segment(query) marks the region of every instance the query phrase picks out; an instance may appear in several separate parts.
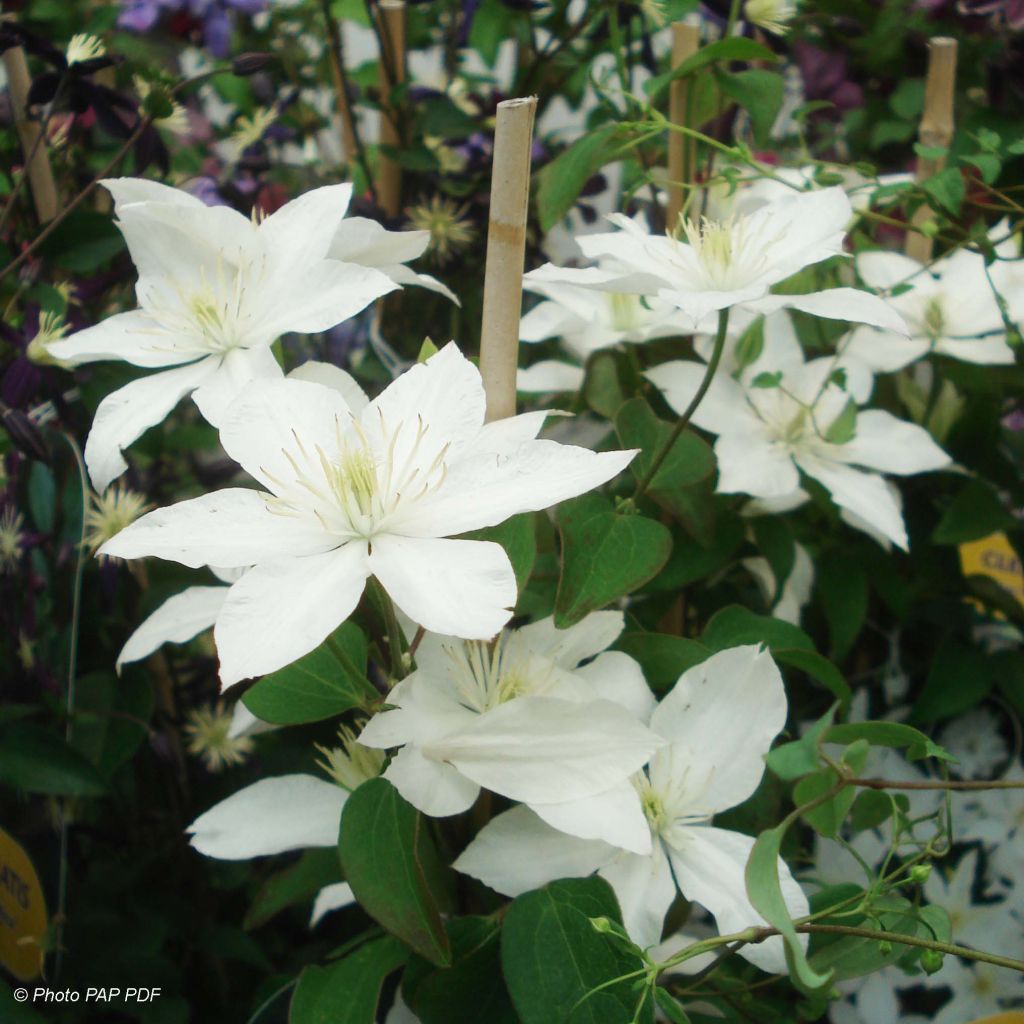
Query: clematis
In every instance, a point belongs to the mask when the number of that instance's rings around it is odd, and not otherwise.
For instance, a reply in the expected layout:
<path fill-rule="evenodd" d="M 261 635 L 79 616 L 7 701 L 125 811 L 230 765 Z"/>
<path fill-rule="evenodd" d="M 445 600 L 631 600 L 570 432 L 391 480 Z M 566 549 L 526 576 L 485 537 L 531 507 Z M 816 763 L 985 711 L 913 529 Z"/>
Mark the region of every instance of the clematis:
<path fill-rule="evenodd" d="M 600 874 L 616 891 L 627 931 L 636 943 L 647 948 L 659 942 L 665 915 L 678 891 L 710 911 L 723 935 L 764 922 L 745 896 L 744 871 L 755 839 L 710 825 L 714 815 L 746 800 L 756 790 L 764 771 L 764 756 L 785 723 L 788 708 L 782 679 L 769 654 L 753 645 L 722 651 L 683 674 L 652 714 L 650 727 L 668 742 L 633 781 L 651 835 L 652 847 L 648 854 L 632 853 L 602 841 L 582 839 L 554 829 L 528 807 L 517 807 L 498 816 L 485 826 L 453 866 L 506 895 L 514 896 L 558 878 Z M 762 944 L 741 948 L 740 954 L 766 971 L 786 971 L 782 941 L 775 937 Z M 782 891 L 792 917 L 808 913 L 808 901 L 781 859 L 778 863 Z"/>
<path fill-rule="evenodd" d="M 521 319 L 520 339 L 528 344 L 559 337 L 564 347 L 579 365 L 557 360 L 544 360 L 518 372 L 517 389 L 526 392 L 575 391 L 582 386 L 584 375 L 583 365 L 594 352 L 619 345 L 690 333 L 690 321 L 673 306 L 660 300 L 645 301 L 640 295 L 597 291 L 571 284 L 530 280 L 529 274 L 524 284 L 526 288 L 542 296 L 543 300 Z"/>
<path fill-rule="evenodd" d="M 1022 261 L 993 263 L 987 274 L 983 255 L 960 249 L 925 268 L 915 260 L 896 252 L 874 251 L 861 253 L 856 259 L 857 272 L 868 286 L 887 293 L 903 285 L 910 289 L 890 295 L 888 302 L 905 320 L 910 335 L 868 327 L 857 327 L 842 348 L 846 356 L 861 360 L 877 372 L 893 372 L 931 353 L 981 365 L 1003 365 L 1015 362 L 1014 352 L 1006 342 L 1006 329 L 993 287 L 1015 300 Z M 997 247 L 997 252 L 1007 260 L 1016 254 L 1011 240 Z"/>
<path fill-rule="evenodd" d="M 472 639 L 489 639 L 507 622 L 516 599 L 515 577 L 505 549 L 493 542 L 448 539 L 466 532 L 495 525 L 518 513 L 542 509 L 607 482 L 632 461 L 635 451 L 599 453 L 536 438 L 545 414 L 532 413 L 484 425 L 485 397 L 480 373 L 452 344 L 399 377 L 371 403 L 344 371 L 335 370 L 346 389 L 298 379 L 251 383 L 220 427 L 223 447 L 265 489 L 229 488 L 149 513 L 102 547 L 101 553 L 129 559 L 151 554 L 192 566 L 253 567 L 231 587 L 214 627 L 223 685 L 278 669 L 315 648 L 353 611 L 371 574 L 410 619 L 434 632 Z"/>
<path fill-rule="evenodd" d="M 584 255 L 600 263 L 595 268 L 563 269 L 547 264 L 525 275 L 529 284 L 570 284 L 607 292 L 649 296 L 678 308 L 694 330 L 710 313 L 738 307 L 759 314 L 786 308 L 798 309 L 819 316 L 881 326 L 896 332 L 905 330 L 901 319 L 883 300 L 867 292 L 843 287 L 800 295 L 772 295 L 770 289 L 803 268 L 842 254 L 846 228 L 853 214 L 849 198 L 840 186 L 811 192 L 798 192 L 773 200 L 748 213 L 738 213 L 726 221 L 681 221 L 681 237 L 649 235 L 638 223 L 618 213 L 608 217 L 621 231 L 581 236 L 577 241 Z"/>
<path fill-rule="evenodd" d="M 136 288 L 139 309 L 115 315 L 50 346 L 50 355 L 73 364 L 115 359 L 162 372 L 136 380 L 107 396 L 100 404 L 84 452 L 93 485 L 101 492 L 128 467 L 120 451 L 161 420 L 189 393 L 205 417 L 217 426 L 230 402 L 250 380 L 283 375 L 269 346 L 284 332 L 320 332 L 356 314 L 375 299 L 397 287 L 383 272 L 328 259 L 326 254 L 352 194 L 350 184 L 315 188 L 264 219 L 250 219 L 226 207 L 208 207 L 186 192 L 141 179 L 116 179 L 103 182 L 114 197 L 118 224 L 140 276 Z"/>
<path fill-rule="evenodd" d="M 865 396 L 862 389 L 840 387 L 842 364 L 828 356 L 747 381 L 716 375 L 692 419 L 698 427 L 718 435 L 714 448 L 719 474 L 717 489 L 721 493 L 745 493 L 759 499 L 784 502 L 799 497 L 801 472 L 825 486 L 837 506 L 906 551 L 908 542 L 900 505 L 881 474 L 909 475 L 949 467 L 951 460 L 922 427 L 902 421 L 882 410 L 858 410 L 857 405 Z M 687 407 L 706 373 L 700 363 L 673 361 L 647 371 L 648 378 L 663 391 L 670 406 L 679 413 Z"/>
<path fill-rule="evenodd" d="M 597 611 L 567 630 L 556 630 L 551 617 L 504 634 L 490 645 L 427 634 L 416 653 L 417 669 L 393 689 L 386 700 L 394 708 L 377 714 L 364 728 L 359 742 L 375 748 L 400 748 L 383 774 L 408 801 L 426 814 L 445 817 L 471 808 L 482 787 L 532 807 L 538 816 L 575 835 L 604 839 L 644 853 L 650 849 L 650 833 L 628 778 L 645 764 L 662 741 L 640 723 L 649 716 L 655 702 L 637 663 L 624 653 L 605 650 L 625 628 L 622 613 Z M 567 802 L 599 797 L 609 812 L 592 820 Z"/>

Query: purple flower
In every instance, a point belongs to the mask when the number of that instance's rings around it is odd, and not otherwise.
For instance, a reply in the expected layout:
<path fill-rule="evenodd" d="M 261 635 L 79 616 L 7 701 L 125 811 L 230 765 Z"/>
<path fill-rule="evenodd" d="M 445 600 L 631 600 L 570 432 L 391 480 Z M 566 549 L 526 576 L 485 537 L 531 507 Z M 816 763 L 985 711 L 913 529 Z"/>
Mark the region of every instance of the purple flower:
<path fill-rule="evenodd" d="M 269 0 L 122 0 L 122 8 L 118 21 L 120 27 L 142 33 L 153 28 L 164 12 L 169 11 L 185 12 L 201 23 L 204 42 L 212 54 L 218 57 L 225 57 L 229 54 L 232 23 L 232 11 L 249 17 L 266 9 Z"/>
<path fill-rule="evenodd" d="M 808 42 L 800 41 L 794 44 L 793 53 L 802 76 L 807 100 L 822 100 L 830 102 L 840 111 L 851 110 L 863 104 L 863 91 L 861 86 L 847 78 L 847 62 L 842 54 L 828 52 Z"/>

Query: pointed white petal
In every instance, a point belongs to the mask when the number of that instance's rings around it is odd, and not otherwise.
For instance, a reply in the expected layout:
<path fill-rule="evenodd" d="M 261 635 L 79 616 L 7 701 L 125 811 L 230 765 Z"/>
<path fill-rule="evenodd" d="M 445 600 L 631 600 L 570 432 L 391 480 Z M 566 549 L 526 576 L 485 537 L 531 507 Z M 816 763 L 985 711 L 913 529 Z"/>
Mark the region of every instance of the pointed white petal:
<path fill-rule="evenodd" d="M 357 414 L 370 402 L 365 392 L 353 376 L 334 364 L 311 360 L 304 363 L 287 374 L 287 379 L 315 383 L 331 388 L 341 395 L 350 409 Z"/>
<path fill-rule="evenodd" d="M 651 728 L 673 743 L 673 750 L 685 751 L 688 762 L 711 774 L 706 789 L 700 797 L 702 808 L 716 813 L 741 803 L 755 791 L 764 773 L 764 758 L 787 719 L 787 702 L 783 680 L 769 653 L 754 644 L 723 650 L 683 674 L 651 716 Z"/>
<path fill-rule="evenodd" d="M 214 426 L 220 426 L 230 405 L 253 381 L 280 378 L 283 373 L 271 349 L 263 345 L 248 349 L 233 349 L 224 356 L 216 370 L 193 392 L 193 400 L 206 420 Z"/>
<path fill-rule="evenodd" d="M 260 223 L 258 231 L 268 250 L 273 253 L 277 262 L 285 267 L 295 263 L 308 264 L 326 256 L 339 226 L 342 222 L 351 198 L 353 187 L 349 182 L 312 189 L 290 201 Z"/>
<path fill-rule="evenodd" d="M 518 629 L 516 635 L 531 651 L 549 658 L 562 668 L 573 670 L 584 660 L 593 657 L 606 650 L 621 634 L 625 625 L 625 615 L 619 611 L 599 611 L 588 615 L 578 623 L 565 629 L 556 629 L 552 615 Z"/>
<path fill-rule="evenodd" d="M 412 286 L 421 287 L 444 296 L 457 305 L 461 307 L 461 301 L 449 287 L 432 276 L 424 273 L 418 273 L 401 264 L 387 265 L 379 269 L 401 287 Z"/>
<path fill-rule="evenodd" d="M 185 191 L 147 179 L 135 177 L 101 179 L 100 184 L 110 192 L 115 204 L 115 213 L 120 213 L 122 207 L 132 203 L 147 202 L 160 202 L 194 209 L 205 208 L 205 204 L 198 198 Z"/>
<path fill-rule="evenodd" d="M 879 250 L 863 252 L 856 257 L 856 268 L 859 275 L 868 286 L 880 290 L 889 290 L 901 284 L 915 282 L 920 278 L 924 278 L 928 276 L 918 261 L 899 253 Z"/>
<path fill-rule="evenodd" d="M 855 323 L 866 324 L 906 336 L 910 333 L 905 321 L 887 301 L 868 292 L 853 288 L 841 287 L 804 295 L 771 295 L 747 304 L 748 308 L 753 308 L 767 314 L 783 308 L 797 309 L 812 315 Z"/>
<path fill-rule="evenodd" d="M 520 806 L 499 815 L 487 824 L 453 864 L 454 869 L 477 879 L 497 892 L 514 897 L 560 878 L 588 876 L 616 855 L 615 849 L 600 841 L 579 839 L 560 832 L 541 821 L 529 808 Z"/>
<path fill-rule="evenodd" d="M 930 344 L 926 339 L 916 338 L 907 338 L 891 331 L 882 331 L 869 327 L 858 327 L 852 332 L 842 348 L 843 357 L 851 357 L 861 361 L 877 372 L 884 373 L 894 372 L 927 355 L 930 349 Z"/>
<path fill-rule="evenodd" d="M 742 386 L 730 378 L 717 373 L 693 416 L 693 423 L 705 430 L 715 433 L 740 430 L 744 424 L 757 424 L 756 418 L 750 410 Z M 707 367 L 699 362 L 677 360 L 662 364 L 646 372 L 645 376 L 664 393 L 665 399 L 675 412 L 681 414 L 694 398 L 706 373 Z"/>
<path fill-rule="evenodd" d="M 228 734 L 229 739 L 256 735 L 269 731 L 273 731 L 279 727 L 275 724 L 263 721 L 251 713 L 242 701 L 237 700 L 232 711 L 232 719 Z"/>
<path fill-rule="evenodd" d="M 469 639 L 488 639 L 496 634 L 508 620 L 517 598 L 516 579 L 507 555 L 500 545 L 490 542 L 379 535 L 373 539 L 369 567 L 401 610 L 415 622 L 433 632 Z"/>
<path fill-rule="evenodd" d="M 543 360 L 525 368 L 517 370 L 516 387 L 518 391 L 526 393 L 554 393 L 578 391 L 582 387 L 585 377 L 584 368 L 557 360 Z"/>
<path fill-rule="evenodd" d="M 191 392 L 215 372 L 218 360 L 212 358 L 140 378 L 107 395 L 99 405 L 86 443 L 84 457 L 93 486 L 100 493 L 128 467 L 121 452 L 151 427 L 161 422 L 183 397 Z"/>
<path fill-rule="evenodd" d="M 596 697 L 613 702 L 625 708 L 639 721 L 648 722 L 656 702 L 638 663 L 627 654 L 616 651 L 608 651 L 601 654 L 588 664 L 576 669 L 574 674 L 586 680 Z"/>
<path fill-rule="evenodd" d="M 326 886 L 319 891 L 315 897 L 309 924 L 309 928 L 314 928 L 326 914 L 353 904 L 356 900 L 349 883 L 340 882 Z"/>
<path fill-rule="evenodd" d="M 121 360 L 141 367 L 154 368 L 174 366 L 200 358 L 209 353 L 197 341 L 173 336 L 159 329 L 148 314 L 140 310 L 113 315 L 95 325 L 76 332 L 65 339 L 50 343 L 48 349 L 54 357 L 74 365 L 103 360 Z"/>
<path fill-rule="evenodd" d="M 882 410 L 867 410 L 858 414 L 855 437 L 847 444 L 839 446 L 839 455 L 843 460 L 882 472 L 900 475 L 909 475 L 949 467 L 952 460 L 936 443 L 924 428 L 899 419 Z"/>
<path fill-rule="evenodd" d="M 365 266 L 382 268 L 405 263 L 423 255 L 430 241 L 430 231 L 417 230 L 389 231 L 376 221 L 360 217 L 347 217 L 339 223 L 328 253 L 330 258 Z"/>
<path fill-rule="evenodd" d="M 338 542 L 323 531 L 291 518 L 272 514 L 267 507 L 266 498 L 255 491 L 243 488 L 228 488 L 149 512 L 121 531 L 98 550 L 100 554 L 127 559 L 151 556 L 176 561 L 193 568 L 209 565 L 237 567 L 249 566 L 270 557 L 307 554 L 327 550 Z"/>
<path fill-rule="evenodd" d="M 664 918 L 676 895 L 676 889 L 668 859 L 659 840 L 650 855 L 623 854 L 600 869 L 599 874 L 609 882 L 614 890 L 622 912 L 624 925 L 631 938 L 639 945 L 646 948 L 656 944 L 661 940 Z"/>
<path fill-rule="evenodd" d="M 1007 343 L 1004 336 L 963 340 L 949 339 L 940 340 L 936 345 L 937 352 L 963 361 L 980 365 L 1012 365 L 1016 359 L 1014 351 Z"/>
<path fill-rule="evenodd" d="M 368 573 L 365 543 L 352 542 L 332 551 L 296 558 L 289 558 L 257 565 L 232 586 L 215 626 L 215 640 L 220 660 L 220 679 L 225 688 L 243 679 L 268 673 L 285 666 L 314 649 L 351 614 L 361 596 Z"/>
<path fill-rule="evenodd" d="M 347 797 L 347 791 L 336 785 L 303 773 L 264 779 L 232 795 L 203 814 L 188 827 L 192 845 L 202 854 L 219 859 L 236 860 L 268 855 L 309 847 L 331 847 L 337 843 L 341 811 Z"/>
<path fill-rule="evenodd" d="M 799 475 L 791 456 L 784 446 L 773 442 L 766 436 L 762 426 L 745 433 L 730 433 L 721 435 L 714 444 L 719 474 L 717 489 L 720 493 L 744 493 L 767 499 L 780 498 L 795 491 L 799 485 Z"/>
<path fill-rule="evenodd" d="M 650 854 L 652 847 L 651 833 L 636 790 L 630 781 L 626 780 L 606 791 L 595 796 L 562 803 L 533 803 L 528 805 L 543 821 L 562 832 L 584 839 L 596 839 L 637 854 Z"/>
<path fill-rule="evenodd" d="M 121 666 L 147 657 L 165 643 L 184 643 L 203 631 L 212 627 L 227 595 L 228 586 L 197 586 L 191 587 L 167 600 L 138 627 L 125 644 L 116 661 L 116 669 L 119 674 Z"/>
<path fill-rule="evenodd" d="M 668 849 L 676 879 L 684 896 L 701 904 L 714 915 L 720 934 L 727 934 L 767 923 L 750 904 L 746 896 L 745 870 L 754 842 L 753 838 L 739 833 L 712 827 L 680 829 L 679 841 Z M 759 944 L 741 947 L 740 955 L 769 973 L 787 973 L 782 938 L 776 937 Z M 791 916 L 795 918 L 807 915 L 809 911 L 807 898 L 781 858 L 778 862 L 782 894 Z"/>
<path fill-rule="evenodd" d="M 458 769 L 441 761 L 425 757 L 417 747 L 406 746 L 393 758 L 383 776 L 392 783 L 405 800 L 422 812 L 431 816 L 443 817 L 461 813 L 469 809 L 475 801 L 480 791 L 479 785 L 460 773 Z"/>

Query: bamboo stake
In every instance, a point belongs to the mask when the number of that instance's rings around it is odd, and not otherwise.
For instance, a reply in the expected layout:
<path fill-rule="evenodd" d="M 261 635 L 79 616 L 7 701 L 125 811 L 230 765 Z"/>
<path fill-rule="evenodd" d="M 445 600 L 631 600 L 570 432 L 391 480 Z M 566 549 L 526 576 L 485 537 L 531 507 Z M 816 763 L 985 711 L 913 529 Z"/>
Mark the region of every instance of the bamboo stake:
<path fill-rule="evenodd" d="M 919 128 L 919 142 L 926 147 L 948 147 L 952 142 L 954 130 L 954 103 L 957 55 L 957 40 L 946 37 L 934 37 L 930 42 L 924 108 Z M 907 232 L 905 247 L 906 254 L 924 264 L 931 259 L 933 243 L 931 238 L 915 230 Z M 922 182 L 945 168 L 945 157 L 934 158 L 918 157 L 915 180 Z M 932 209 L 925 203 L 916 212 L 911 223 L 918 228 L 932 217 Z"/>
<path fill-rule="evenodd" d="M 401 145 L 397 110 L 390 105 L 390 91 L 405 80 L 406 36 L 405 0 L 381 0 L 379 5 L 381 38 L 384 51 L 380 56 L 380 87 L 382 99 L 379 140 L 381 144 L 396 147 Z M 380 205 L 388 216 L 397 217 L 401 210 L 402 173 L 400 165 L 381 151 L 379 155 L 378 176 L 378 197 Z"/>
<path fill-rule="evenodd" d="M 6 72 L 16 128 L 26 160 L 26 166 L 24 172 L 27 176 L 37 216 L 40 223 L 50 222 L 58 213 L 57 191 L 41 126 L 27 116 L 27 98 L 31 82 L 24 50 L 20 47 L 12 47 L 3 54 L 3 62 Z"/>
<path fill-rule="evenodd" d="M 676 229 L 684 203 L 685 190 L 676 183 L 682 182 L 693 184 L 696 164 L 696 140 L 675 132 L 670 132 L 668 142 L 668 175 L 669 181 L 666 226 L 670 232 Z M 672 69 L 676 68 L 698 51 L 700 43 L 700 27 L 683 22 L 672 23 Z M 692 80 L 684 78 L 673 81 L 670 86 L 669 107 L 669 118 L 674 124 L 692 127 L 689 123 L 689 106 Z"/>
<path fill-rule="evenodd" d="M 339 25 L 332 12 L 328 0 L 322 0 L 322 11 L 326 24 L 328 36 L 328 55 L 337 112 L 341 123 L 340 135 L 346 163 L 352 165 L 357 159 L 357 144 L 354 123 L 354 117 L 345 79 L 343 42 Z"/>
<path fill-rule="evenodd" d="M 516 409 L 516 381 L 530 175 L 532 136 L 537 100 L 534 96 L 504 101 L 498 104 L 493 159 L 484 286 L 480 357 L 480 367 L 487 399 L 487 421 L 514 416 Z"/>

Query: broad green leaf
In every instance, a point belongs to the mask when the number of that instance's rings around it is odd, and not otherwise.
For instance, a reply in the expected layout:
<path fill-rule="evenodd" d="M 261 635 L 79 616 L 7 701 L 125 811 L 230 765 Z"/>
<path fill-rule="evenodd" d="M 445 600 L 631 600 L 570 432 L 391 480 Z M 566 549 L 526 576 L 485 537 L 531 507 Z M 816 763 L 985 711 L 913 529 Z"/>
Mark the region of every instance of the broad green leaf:
<path fill-rule="evenodd" d="M 779 597 L 794 565 L 796 554 L 795 539 L 791 525 L 781 516 L 756 516 L 748 519 L 757 547 L 768 562 L 775 580 L 776 590 L 770 597 L 770 603 L 774 604 Z"/>
<path fill-rule="evenodd" d="M 922 182 L 920 187 L 945 210 L 955 216 L 959 215 L 966 193 L 965 183 L 959 169 L 952 167 L 948 167 Z"/>
<path fill-rule="evenodd" d="M 70 213 L 53 231 L 40 246 L 39 254 L 54 266 L 75 273 L 91 273 L 124 250 L 125 243 L 111 215 L 94 210 L 79 209 Z"/>
<path fill-rule="evenodd" d="M 451 961 L 451 949 L 441 916 L 450 903 L 451 875 L 441 861 L 428 832 L 428 821 L 403 799 L 389 782 L 379 777 L 364 783 L 355 790 L 346 802 L 341 819 L 339 849 L 344 875 L 362 908 L 384 927 L 432 963 L 446 967 Z"/>
<path fill-rule="evenodd" d="M 733 560 L 736 553 L 744 540 L 745 524 L 741 517 L 731 513 L 719 499 L 712 506 L 715 522 L 714 541 L 707 547 L 680 530 L 673 531 L 673 549 L 670 558 L 660 573 L 645 587 L 645 591 L 659 592 L 667 590 L 676 590 L 725 569 Z"/>
<path fill-rule="evenodd" d="M 654 997 L 659 1009 L 666 1018 L 674 1024 L 690 1024 L 690 1020 L 680 1004 L 667 990 L 659 986 L 655 988 Z"/>
<path fill-rule="evenodd" d="M 567 628 L 597 610 L 634 591 L 656 575 L 666 562 L 671 552 L 671 533 L 660 523 L 637 514 L 617 513 L 609 500 L 598 494 L 591 493 L 561 504 L 556 517 L 561 539 L 561 571 L 555 605 L 555 623 L 560 628 Z"/>
<path fill-rule="evenodd" d="M 621 146 L 622 132 L 617 124 L 608 123 L 590 132 L 575 142 L 537 174 L 536 199 L 539 223 L 544 232 L 551 230 L 573 207 L 587 182 Z"/>
<path fill-rule="evenodd" d="M 842 674 L 833 663 L 815 651 L 802 648 L 792 648 L 774 647 L 769 644 L 774 659 L 781 665 L 786 665 L 804 672 L 825 686 L 840 702 L 840 709 L 844 714 L 852 697 L 852 691 Z"/>
<path fill-rule="evenodd" d="M 33 461 L 29 472 L 28 501 L 31 518 L 37 530 L 43 533 L 51 532 L 55 522 L 57 496 L 55 479 L 51 470 L 45 463 Z"/>
<path fill-rule="evenodd" d="M 364 676 L 351 676 L 330 647 L 330 643 L 337 644 L 360 673 L 365 672 L 367 653 L 366 638 L 354 623 L 347 622 L 342 624 L 329 641 L 290 665 L 266 676 L 249 689 L 242 699 L 247 708 L 260 719 L 282 725 L 306 723 L 333 717 L 353 708 L 369 708 L 381 697 Z"/>
<path fill-rule="evenodd" d="M 829 800 L 805 812 L 802 816 L 818 833 L 828 838 L 836 838 L 857 795 L 857 790 L 849 786 L 836 794 Z M 839 781 L 836 772 L 829 767 L 801 778 L 794 788 L 793 799 L 797 805 L 808 804 L 824 794 Z M 859 775 L 864 766 L 869 748 L 865 740 L 859 739 L 849 746 L 843 756 L 843 762 L 848 765 L 854 776 Z"/>
<path fill-rule="evenodd" d="M 853 440 L 856 433 L 857 415 L 857 404 L 850 398 L 840 414 L 830 424 L 825 433 L 825 440 L 832 444 L 843 445 Z"/>
<path fill-rule="evenodd" d="M 493 919 L 481 917 L 452 918 L 447 928 L 452 948 L 452 965 L 446 968 L 439 968 L 415 957 L 403 973 L 402 991 L 406 1002 L 423 1024 L 512 1024 L 519 1024 L 501 972 L 500 926 Z"/>
<path fill-rule="evenodd" d="M 832 725 L 839 705 L 833 705 L 828 712 L 810 727 L 799 739 L 779 746 L 770 751 L 766 758 L 767 767 L 780 778 L 788 781 L 818 770 L 820 766 L 818 750 L 818 743 Z"/>
<path fill-rule="evenodd" d="M 644 88 L 652 102 L 656 101 L 665 88 L 674 80 L 692 75 L 706 67 L 719 62 L 744 61 L 763 61 L 774 62 L 779 59 L 771 50 L 749 39 L 737 36 L 714 42 L 702 47 L 692 56 L 670 71 L 652 78 L 645 83 Z"/>
<path fill-rule="evenodd" d="M 639 957 L 630 957 L 592 926 L 591 918 L 607 917 L 621 923 L 621 915 L 611 887 L 601 878 L 560 880 L 514 899 L 504 918 L 501 943 L 502 965 L 508 988 L 522 1024 L 627 1024 L 633 1020 L 639 998 L 628 981 L 595 992 L 596 987 L 640 968 Z M 653 1017 L 649 1002 L 639 1021 L 652 1021 Z"/>
<path fill-rule="evenodd" d="M 863 565 L 854 551 L 841 549 L 830 551 L 819 557 L 815 583 L 815 588 L 828 625 L 833 657 L 840 662 L 848 654 L 862 627 L 867 615 L 869 596 L 867 576 Z"/>
<path fill-rule="evenodd" d="M 980 650 L 953 639 L 948 639 L 938 645 L 924 685 L 912 709 L 912 720 L 928 723 L 960 714 L 976 705 L 988 695 L 995 683 L 988 657 Z"/>
<path fill-rule="evenodd" d="M 106 793 L 106 785 L 95 767 L 77 750 L 67 744 L 62 735 L 38 725 L 18 722 L 0 729 L 0 784 L 26 792 L 65 796 L 90 797 Z"/>
<path fill-rule="evenodd" d="M 765 145 L 781 108 L 784 94 L 784 80 L 780 73 L 757 68 L 732 73 L 721 68 L 715 68 L 716 79 L 723 93 L 731 98 L 748 112 L 755 144 Z"/>
<path fill-rule="evenodd" d="M 933 544 L 955 545 L 986 537 L 993 533 L 1013 529 L 1018 523 L 991 486 L 982 480 L 972 480 L 959 492 L 943 514 L 931 537 Z"/>
<path fill-rule="evenodd" d="M 341 959 L 323 966 L 311 965 L 302 971 L 290 1004 L 288 1024 L 374 1024 L 383 983 L 390 974 L 399 969 L 408 957 L 408 952 L 395 938 L 384 936 L 369 941 Z"/>
<path fill-rule="evenodd" d="M 813 652 L 813 643 L 808 635 L 799 627 L 779 619 L 756 614 L 739 605 L 729 605 L 717 612 L 709 621 L 701 638 L 702 642 L 716 651 L 746 644 L 763 643 L 771 649 L 802 648 Z"/>
<path fill-rule="evenodd" d="M 606 350 L 595 353 L 588 361 L 583 390 L 583 397 L 590 408 L 606 419 L 613 420 L 618 410 L 626 399 L 626 395 L 619 377 L 618 363 L 614 352 Z"/>
<path fill-rule="evenodd" d="M 248 930 L 260 927 L 285 908 L 301 901 L 309 900 L 324 887 L 341 880 L 341 871 L 337 850 L 332 848 L 307 849 L 298 861 L 287 868 L 273 874 L 262 883 L 243 921 L 243 928 Z"/>
<path fill-rule="evenodd" d="M 146 739 L 148 723 L 154 711 L 155 701 L 149 679 L 143 674 L 131 680 L 119 680 L 112 672 L 95 672 L 79 678 L 76 689 L 76 711 L 72 745 L 94 764 L 104 779 L 110 780 L 118 769 L 130 759 Z"/>
<path fill-rule="evenodd" d="M 901 723 L 886 721 L 870 721 L 835 725 L 828 730 L 825 742 L 848 744 L 862 738 L 873 745 L 896 748 L 907 748 L 907 757 L 912 760 L 930 757 L 948 761 L 953 759 L 951 755 L 922 732 L 911 726 Z"/>
<path fill-rule="evenodd" d="M 887 820 L 893 813 L 893 801 L 887 793 L 878 790 L 866 789 L 857 794 L 851 806 L 848 817 L 848 826 L 854 833 L 877 827 Z"/>
<path fill-rule="evenodd" d="M 684 672 L 711 656 L 712 650 L 696 640 L 666 634 L 635 632 L 627 632 L 620 637 L 615 646 L 635 659 L 640 665 L 651 688 L 659 693 L 668 692 Z"/>
<path fill-rule="evenodd" d="M 531 575 L 536 556 L 535 517 L 533 513 L 524 513 L 513 517 L 496 526 L 480 530 L 464 535 L 466 539 L 490 541 L 500 544 L 508 555 L 514 571 L 519 592 L 523 591 Z"/>

